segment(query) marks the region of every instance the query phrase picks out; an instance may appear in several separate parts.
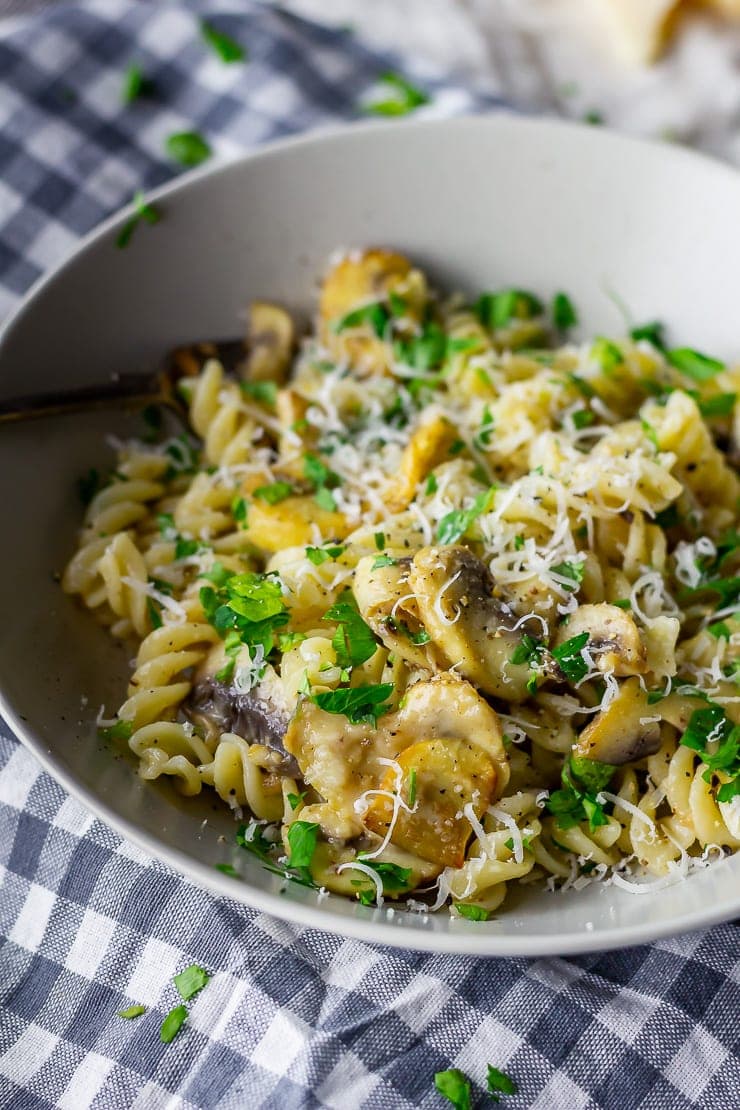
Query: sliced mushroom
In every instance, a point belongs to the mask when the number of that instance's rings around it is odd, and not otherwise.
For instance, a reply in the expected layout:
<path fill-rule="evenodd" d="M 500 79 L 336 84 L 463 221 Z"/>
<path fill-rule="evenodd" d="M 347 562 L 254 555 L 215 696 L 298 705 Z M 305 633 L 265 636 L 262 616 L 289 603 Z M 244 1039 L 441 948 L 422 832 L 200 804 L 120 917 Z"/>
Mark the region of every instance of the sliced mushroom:
<path fill-rule="evenodd" d="M 389 353 L 387 346 L 369 323 L 364 322 L 341 331 L 336 330 L 340 321 L 352 311 L 386 300 L 391 291 L 404 298 L 410 314 L 420 316 L 420 310 L 426 299 L 426 284 L 420 272 L 412 269 L 410 261 L 402 255 L 382 249 L 373 249 L 363 252 L 354 252 L 342 258 L 327 274 L 322 286 L 319 308 L 322 342 L 335 358 L 352 363 L 355 373 L 382 374 L 387 370 Z"/>
<path fill-rule="evenodd" d="M 219 733 L 235 733 L 249 742 L 263 744 L 283 755 L 282 773 L 294 776 L 298 773 L 297 765 L 287 752 L 283 741 L 294 707 L 285 696 L 282 684 L 272 667 L 267 667 L 263 679 L 250 691 L 240 691 L 236 686 L 218 681 L 212 674 L 204 675 L 197 681 L 185 706 L 185 712 L 194 723 L 200 723 L 201 716 L 216 727 Z"/>
<path fill-rule="evenodd" d="M 359 560 L 355 572 L 353 589 L 361 615 L 386 646 L 414 666 L 435 671 L 445 667 L 445 659 L 430 642 L 419 644 L 414 643 L 415 638 L 423 639 L 425 631 L 409 582 L 410 558 L 397 559 L 394 563 L 375 567 L 377 556 L 366 556 Z"/>
<path fill-rule="evenodd" d="M 406 508 L 415 495 L 417 488 L 434 467 L 447 459 L 449 450 L 457 435 L 454 425 L 444 415 L 436 414 L 422 422 L 415 431 L 403 452 L 399 473 L 390 494 L 385 500 L 390 512 L 399 512 Z"/>
<path fill-rule="evenodd" d="M 415 555 L 409 573 L 409 584 L 416 597 L 420 617 L 434 644 L 445 656 L 447 663 L 485 692 L 512 701 L 522 701 L 527 695 L 526 684 L 531 672 L 527 663 L 513 664 L 511 658 L 526 629 L 511 630 L 517 619 L 505 604 L 493 596 L 494 583 L 486 567 L 469 549 L 461 546 L 426 547 Z"/>
<path fill-rule="evenodd" d="M 295 342 L 295 331 L 292 319 L 286 311 L 279 306 L 265 302 L 255 301 L 250 305 L 250 318 L 248 336 L 248 347 L 249 353 L 246 365 L 246 379 L 250 381 L 271 381 L 281 384 L 285 381 L 290 364 Z"/>
<path fill-rule="evenodd" d="M 397 766 L 400 770 L 400 795 L 406 806 L 400 807 L 394 800 L 398 787 L 399 771 L 390 767 L 380 785 L 380 792 L 373 795 L 364 817 L 365 826 L 384 837 L 392 827 L 391 843 L 424 859 L 457 868 L 464 862 L 466 847 L 472 833 L 472 825 L 462 810 L 469 804 L 479 819 L 490 804 L 496 783 L 496 770 L 492 761 L 480 747 L 468 740 L 447 739 L 420 740 L 397 755 Z"/>
<path fill-rule="evenodd" d="M 622 765 L 653 754 L 659 749 L 661 740 L 659 722 L 654 719 L 660 714 L 648 704 L 647 696 L 637 677 L 631 677 L 621 684 L 618 693 L 608 706 L 600 712 L 580 734 L 573 750 L 576 755 L 603 763 Z"/>
<path fill-rule="evenodd" d="M 557 638 L 558 645 L 585 632 L 589 634 L 588 648 L 599 670 L 621 676 L 643 674 L 646 670 L 646 650 L 633 617 L 619 607 L 605 603 L 580 605 L 571 616 L 566 625 L 560 628 Z"/>
<path fill-rule="evenodd" d="M 400 754 L 420 741 L 462 742 L 467 752 L 453 748 L 470 772 L 481 776 L 480 799 L 501 793 L 508 782 L 509 772 L 498 716 L 469 683 L 453 675 L 443 674 L 416 684 L 407 691 L 402 708 L 381 718 L 375 728 L 368 724 L 353 725 L 343 715 L 331 714 L 306 701 L 300 703 L 297 713 L 289 723 L 284 742 L 286 750 L 296 758 L 304 779 L 325 800 L 319 810 L 312 806 L 312 819 L 319 821 L 328 835 L 346 839 L 360 835 L 367 826 L 363 823 L 363 813 L 371 809 L 370 805 L 363 806 L 361 798 L 368 803 L 387 776 L 388 760 L 399 760 Z M 493 784 L 487 788 L 493 766 Z M 428 754 L 435 759 L 436 748 Z M 474 787 L 468 800 L 473 800 Z"/>

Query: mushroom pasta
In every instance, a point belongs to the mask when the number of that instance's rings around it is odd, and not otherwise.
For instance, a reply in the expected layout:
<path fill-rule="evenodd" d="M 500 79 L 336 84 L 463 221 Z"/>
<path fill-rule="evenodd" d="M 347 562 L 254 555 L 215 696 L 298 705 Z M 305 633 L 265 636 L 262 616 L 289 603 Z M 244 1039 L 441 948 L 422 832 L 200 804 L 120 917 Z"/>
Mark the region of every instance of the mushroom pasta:
<path fill-rule="evenodd" d="M 179 389 L 192 431 L 157 442 L 125 442 L 107 482 L 91 497 L 79 545 L 62 581 L 117 637 L 139 643 L 127 696 L 105 732 L 131 748 L 143 779 L 170 778 L 186 796 L 212 789 L 239 818 L 238 844 L 284 877 L 380 906 L 384 900 L 484 921 L 501 904 L 509 884 L 545 883 L 566 890 L 599 879 L 639 891 L 673 880 L 740 845 L 739 539 L 740 372 L 690 348 L 667 348 L 659 324 L 633 328 L 625 338 L 568 342 L 577 311 L 562 292 L 546 307 L 534 294 L 515 288 L 444 300 L 407 258 L 389 250 L 367 250 L 337 257 L 323 281 L 315 330 L 298 343 L 292 319 L 275 304 L 253 304 L 248 342 L 231 372 L 203 346 L 178 353 Z"/>

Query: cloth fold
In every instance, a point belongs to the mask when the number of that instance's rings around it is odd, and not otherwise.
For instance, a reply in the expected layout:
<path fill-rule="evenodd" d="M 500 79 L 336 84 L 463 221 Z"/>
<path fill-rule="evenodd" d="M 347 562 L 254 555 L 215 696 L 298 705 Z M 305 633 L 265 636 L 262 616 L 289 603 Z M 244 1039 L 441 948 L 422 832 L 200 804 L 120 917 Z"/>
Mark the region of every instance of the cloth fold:
<path fill-rule="evenodd" d="M 393 1110 L 444 1105 L 432 1082 L 436 1071 L 457 1066 L 470 1075 L 482 1100 L 487 1063 L 511 1074 L 520 1091 L 504 1104 L 546 1110 L 727 1107 L 737 1102 L 738 929 L 730 925 L 636 949 L 565 960 L 483 960 L 388 950 L 276 921 L 228 899 L 214 898 L 123 840 L 62 790 L 7 731 L 0 733 L 0 1105 L 10 1110 L 208 1108 L 239 1110 L 326 1107 Z M 111 0 L 59 5 L 0 27 L 0 315 L 83 234 L 141 189 L 157 185 L 178 172 L 162 152 L 165 135 L 175 130 L 199 129 L 220 158 L 285 134 L 340 120 L 359 119 L 361 99 L 383 71 L 401 71 L 433 93 L 427 115 L 483 110 L 499 103 L 413 61 L 368 50 L 347 31 L 333 31 L 246 0 L 231 7 L 210 3 L 160 5 Z M 171 977 L 193 961 L 213 973 L 210 982 L 190 1004 L 187 1022 L 171 1045 L 159 1041 L 161 1019 L 180 1002 Z M 203 14 L 247 47 L 248 64 L 226 66 L 205 50 L 197 29 Z M 154 81 L 154 94 L 124 107 L 121 98 L 123 73 L 134 62 Z M 131 1021 L 116 1012 L 135 1003 L 148 1012 Z"/>

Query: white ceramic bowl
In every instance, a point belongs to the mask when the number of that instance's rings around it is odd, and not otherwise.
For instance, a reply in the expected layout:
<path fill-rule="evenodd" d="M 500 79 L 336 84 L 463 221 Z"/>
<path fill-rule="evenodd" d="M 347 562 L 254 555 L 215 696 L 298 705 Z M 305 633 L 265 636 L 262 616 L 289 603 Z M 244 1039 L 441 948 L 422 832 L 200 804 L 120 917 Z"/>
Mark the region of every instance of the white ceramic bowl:
<path fill-rule="evenodd" d="M 120 215 L 89 237 L 65 264 L 37 286 L 4 330 L 0 344 L 0 397 L 91 383 L 152 362 L 174 343 L 239 333 L 244 305 L 253 297 L 273 298 L 305 313 L 328 255 L 339 246 L 385 244 L 408 253 L 446 287 L 473 290 L 513 284 L 549 295 L 564 288 L 578 304 L 586 333 L 617 332 L 623 325 L 610 293 L 618 296 L 640 320 L 666 320 L 677 340 L 725 357 L 740 354 L 737 299 L 740 282 L 740 179 L 734 171 L 673 146 L 651 145 L 592 128 L 502 117 L 370 126 L 279 144 L 231 164 L 201 171 L 153 194 L 165 217 L 158 226 L 142 226 L 127 251 L 114 248 Z M 481 923 L 360 907 L 333 895 L 319 904 L 311 891 L 275 879 L 244 853 L 217 842 L 223 832 L 233 844 L 234 822 L 209 799 L 182 800 L 170 787 L 140 783 L 129 759 L 106 748 L 95 736 L 94 719 L 100 704 L 118 705 L 127 672 L 127 655 L 52 580 L 73 549 L 81 514 L 73 483 L 90 465 L 111 460 L 103 436 L 131 427 L 126 417 L 97 414 L 0 428 L 0 497 L 6 542 L 0 545 L 3 632 L 0 641 L 0 707 L 9 724 L 59 782 L 114 828 L 206 888 L 282 917 L 365 939 L 432 950 L 498 955 L 561 954 L 637 943 L 729 918 L 740 912 L 740 855 L 666 889 L 639 897 L 597 884 L 579 893 L 512 892 L 497 920 Z M 213 866 L 238 857 L 243 882 L 226 877 Z"/>

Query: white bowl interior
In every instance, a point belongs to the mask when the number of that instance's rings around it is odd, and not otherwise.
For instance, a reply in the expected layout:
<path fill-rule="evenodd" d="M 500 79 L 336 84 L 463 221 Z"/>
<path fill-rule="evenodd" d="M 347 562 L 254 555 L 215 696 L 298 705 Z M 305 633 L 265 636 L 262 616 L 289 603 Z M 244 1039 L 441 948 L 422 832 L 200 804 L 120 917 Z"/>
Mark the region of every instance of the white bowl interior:
<path fill-rule="evenodd" d="M 382 243 L 406 251 L 446 287 L 472 291 L 514 284 L 548 295 L 565 289 L 578 305 L 586 333 L 617 333 L 623 326 L 615 294 L 639 320 L 664 319 L 677 340 L 728 358 L 740 352 L 736 307 L 740 276 L 740 186 L 735 172 L 676 148 L 645 144 L 592 129 L 503 117 L 367 127 L 279 146 L 225 167 L 202 172 L 160 192 L 161 224 L 142 227 L 126 251 L 114 248 L 117 220 L 106 226 L 31 296 L 6 329 L 0 344 L 0 398 L 99 381 L 116 372 L 153 364 L 174 343 L 239 333 L 245 304 L 253 297 L 277 299 L 305 315 L 312 310 L 317 276 L 336 247 Z M 632 943 L 729 917 L 740 911 L 740 856 L 668 888 L 639 897 L 598 885 L 563 895 L 513 889 L 498 919 L 482 923 L 369 909 L 332 896 L 318 904 L 313 893 L 281 882 L 233 846 L 234 822 L 212 798 L 181 800 L 170 787 L 140 783 L 124 750 L 111 751 L 95 737 L 97 707 L 118 704 L 127 674 L 127 654 L 64 595 L 54 578 L 73 549 L 81 513 L 74 480 L 92 465 L 111 462 L 105 436 L 139 426 L 134 417 L 108 412 L 5 427 L 0 432 L 0 485 L 7 540 L 0 548 L 5 633 L 0 639 L 1 706 L 9 722 L 59 780 L 119 829 L 205 886 L 285 917 L 375 941 L 480 954 L 553 954 Z M 235 862 L 245 879 L 236 881 L 215 870 L 215 862 Z"/>

